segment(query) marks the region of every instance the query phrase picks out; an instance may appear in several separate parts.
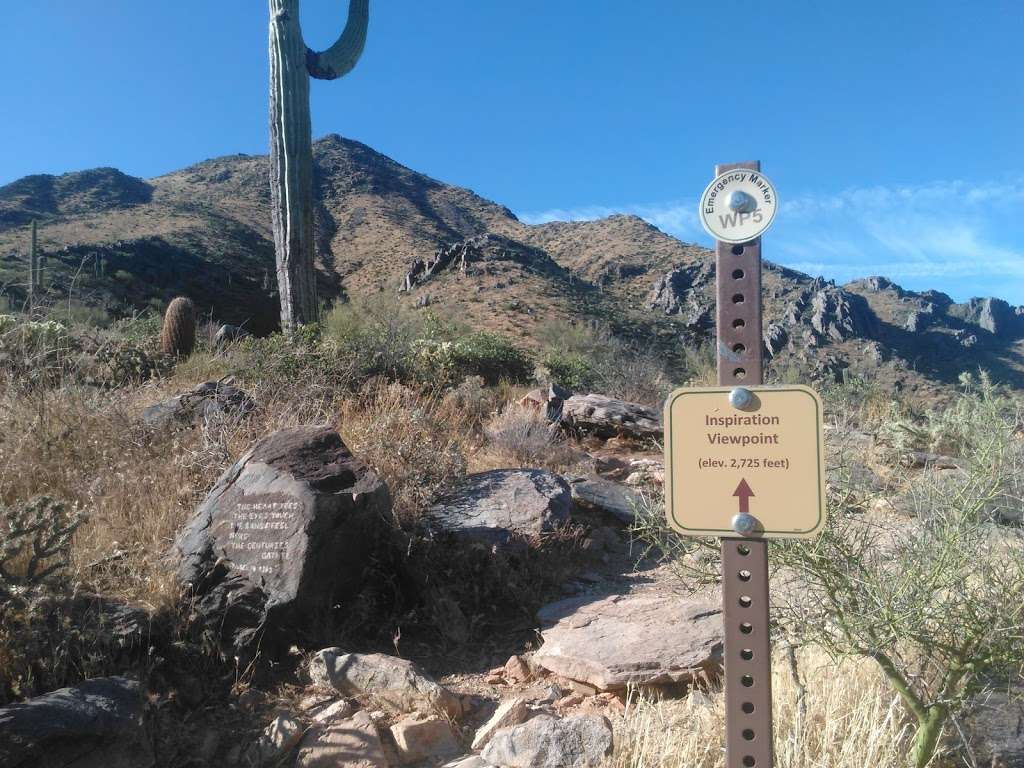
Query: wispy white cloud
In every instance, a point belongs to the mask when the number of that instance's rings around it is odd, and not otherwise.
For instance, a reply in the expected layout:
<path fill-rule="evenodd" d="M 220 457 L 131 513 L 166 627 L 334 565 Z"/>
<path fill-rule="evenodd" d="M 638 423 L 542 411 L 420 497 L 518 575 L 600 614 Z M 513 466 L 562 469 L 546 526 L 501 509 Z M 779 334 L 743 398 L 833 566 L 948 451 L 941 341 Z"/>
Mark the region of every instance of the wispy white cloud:
<path fill-rule="evenodd" d="M 883 274 L 914 289 L 934 287 L 963 299 L 970 295 L 998 295 L 1017 303 L 1024 303 L 1024 176 L 976 183 L 959 180 L 940 180 L 924 184 L 863 187 L 835 191 L 821 190 L 782 200 L 773 230 L 766 241 L 766 257 L 793 268 L 842 281 L 873 274 Z M 557 220 L 589 220 L 617 213 L 636 214 L 663 230 L 686 241 L 711 242 L 698 222 L 696 198 L 657 204 L 630 204 L 617 207 L 597 206 L 526 213 L 520 217 L 531 224 Z"/>

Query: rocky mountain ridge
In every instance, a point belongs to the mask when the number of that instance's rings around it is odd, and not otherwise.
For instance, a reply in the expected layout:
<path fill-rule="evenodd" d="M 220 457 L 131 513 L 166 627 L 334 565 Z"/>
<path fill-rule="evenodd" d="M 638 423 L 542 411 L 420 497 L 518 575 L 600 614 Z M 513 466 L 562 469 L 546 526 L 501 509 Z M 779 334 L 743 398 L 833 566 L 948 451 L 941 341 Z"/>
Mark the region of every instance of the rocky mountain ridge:
<path fill-rule="evenodd" d="M 714 259 L 709 250 L 677 240 L 634 216 L 615 215 L 602 220 L 526 225 L 504 206 L 413 171 L 357 142 L 329 135 L 315 143 L 317 265 L 320 294 L 328 301 L 381 294 L 411 308 L 430 306 L 469 325 L 515 335 L 531 345 L 552 321 L 601 323 L 668 360 L 679 358 L 685 349 L 712 341 L 714 318 Z M 173 295 L 189 294 L 205 315 L 264 334 L 276 326 L 277 310 L 265 156 L 218 157 L 151 180 L 137 179 L 110 168 L 56 176 L 29 176 L 0 188 L 0 296 L 16 309 L 24 303 L 28 222 L 37 219 L 49 300 L 95 313 L 122 315 L 150 307 L 160 309 Z M 765 345 L 776 377 L 793 365 L 818 377 L 835 378 L 847 370 L 897 386 L 934 389 L 954 383 L 961 372 L 982 367 L 1015 386 L 1024 386 L 1024 309 L 995 298 L 977 298 L 961 304 L 936 291 L 912 292 L 876 275 L 839 286 L 768 262 L 764 273 Z"/>

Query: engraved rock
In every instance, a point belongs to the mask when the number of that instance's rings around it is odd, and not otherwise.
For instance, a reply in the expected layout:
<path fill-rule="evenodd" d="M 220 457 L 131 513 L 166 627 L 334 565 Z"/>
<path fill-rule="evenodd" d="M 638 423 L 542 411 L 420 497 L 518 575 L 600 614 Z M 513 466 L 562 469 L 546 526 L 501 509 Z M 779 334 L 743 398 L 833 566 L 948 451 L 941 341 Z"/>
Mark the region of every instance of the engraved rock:
<path fill-rule="evenodd" d="M 320 425 L 282 429 L 260 441 L 223 474 L 177 539 L 173 550 L 179 559 L 178 579 L 196 601 L 196 618 L 236 654 L 246 658 L 258 642 L 262 653 L 272 658 L 300 636 L 306 622 L 315 621 L 322 610 L 356 596 L 376 542 L 385 533 L 391 513 L 387 487 L 374 471 L 350 453 L 335 430 Z"/>
<path fill-rule="evenodd" d="M 698 673 L 716 671 L 721 663 L 724 630 L 719 605 L 698 599 L 688 600 L 676 594 L 634 593 L 625 595 L 587 596 L 566 599 L 546 606 L 538 612 L 544 643 L 533 659 L 539 666 L 565 678 L 585 683 L 602 691 L 623 689 L 628 685 L 672 685 L 689 682 Z"/>

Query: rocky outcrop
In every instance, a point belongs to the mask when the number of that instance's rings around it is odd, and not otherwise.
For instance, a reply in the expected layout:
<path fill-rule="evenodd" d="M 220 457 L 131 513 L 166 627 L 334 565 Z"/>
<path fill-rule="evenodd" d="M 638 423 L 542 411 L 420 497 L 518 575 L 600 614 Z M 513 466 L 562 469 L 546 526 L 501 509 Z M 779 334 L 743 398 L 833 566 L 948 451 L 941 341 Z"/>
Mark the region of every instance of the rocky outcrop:
<path fill-rule="evenodd" d="M 361 585 L 364 570 L 374 553 L 374 543 L 384 534 L 391 514 L 387 487 L 376 473 L 349 452 L 337 432 L 328 427 L 310 426 L 280 430 L 260 441 L 223 474 L 178 538 L 174 548 L 179 579 L 195 603 L 195 618 L 217 635 L 236 654 L 246 659 L 258 643 L 262 654 L 271 656 L 296 641 L 295 634 L 322 609 L 354 596 Z"/>
<path fill-rule="evenodd" d="M 877 339 L 879 335 L 879 325 L 878 320 L 863 297 L 832 286 L 826 286 L 815 293 L 811 300 L 811 314 L 809 320 L 811 326 L 817 333 L 834 341 L 841 341 L 856 337 L 867 339 Z"/>
<path fill-rule="evenodd" d="M 572 508 L 572 495 L 568 483 L 558 475 L 543 470 L 510 469 L 491 471 L 470 475 L 457 487 L 437 501 L 428 514 L 429 525 L 435 532 L 449 534 L 461 539 L 503 546 L 516 537 L 533 536 L 552 531 L 569 521 Z"/>
<path fill-rule="evenodd" d="M 1008 340 L 1017 338 L 1024 334 L 1024 322 L 1015 309 L 1002 299 L 990 298 L 973 298 L 964 304 L 954 305 L 949 309 L 949 313 L 1002 339 Z"/>
<path fill-rule="evenodd" d="M 564 401 L 562 408 L 561 423 L 566 429 L 578 433 L 592 435 L 604 438 L 625 437 L 643 440 L 663 437 L 663 430 L 659 414 L 653 410 L 642 405 L 595 394 L 571 396 Z"/>
<path fill-rule="evenodd" d="M 437 249 L 432 257 L 415 259 L 409 266 L 400 288 L 403 292 L 411 292 L 447 270 L 469 275 L 479 264 L 488 261 L 514 261 L 534 267 L 552 270 L 565 274 L 543 251 L 505 237 L 491 233 L 487 233 L 458 242 Z"/>
<path fill-rule="evenodd" d="M 499 731 L 491 740 L 481 756 L 486 763 L 503 768 L 598 768 L 612 751 L 613 743 L 612 727 L 606 718 L 596 715 L 578 715 L 561 719 L 548 715 L 539 715 L 523 724 Z"/>
<path fill-rule="evenodd" d="M 227 382 L 211 381 L 202 384 L 194 389 L 172 398 L 148 407 L 143 411 L 142 418 L 144 424 L 152 428 L 159 428 L 171 426 L 199 426 L 214 421 L 221 421 L 232 418 L 239 419 L 246 417 L 256 409 L 256 403 L 248 394 Z"/>
<path fill-rule="evenodd" d="M 0 708 L 0 763 L 7 768 L 24 768 L 73 766 L 77 768 L 145 768 L 154 764 L 153 755 L 144 728 L 144 702 L 142 686 L 137 682 L 123 677 L 91 679 L 77 686 L 58 690 L 22 703 Z"/>
<path fill-rule="evenodd" d="M 714 324 L 714 306 L 708 295 L 708 289 L 714 281 L 715 270 L 713 262 L 702 262 L 679 267 L 662 276 L 654 285 L 647 304 L 649 309 L 660 311 L 667 315 L 680 315 L 687 327 L 693 330 L 702 332 L 710 330 Z"/>
<path fill-rule="evenodd" d="M 316 653 L 310 661 L 309 673 L 314 684 L 332 689 L 345 696 L 370 696 L 379 704 L 402 713 L 433 712 L 457 719 L 463 712 L 459 698 L 441 686 L 411 661 L 378 653 L 370 654 L 344 653 L 340 648 L 327 648 Z"/>
<path fill-rule="evenodd" d="M 547 606 L 538 613 L 544 643 L 533 659 L 538 665 L 560 676 L 589 685 L 599 690 L 621 690 L 630 685 L 657 686 L 685 683 L 700 674 L 718 670 L 722 657 L 723 627 L 720 606 L 700 600 L 687 600 L 676 594 L 638 593 L 602 597 L 587 596 L 570 598 Z"/>

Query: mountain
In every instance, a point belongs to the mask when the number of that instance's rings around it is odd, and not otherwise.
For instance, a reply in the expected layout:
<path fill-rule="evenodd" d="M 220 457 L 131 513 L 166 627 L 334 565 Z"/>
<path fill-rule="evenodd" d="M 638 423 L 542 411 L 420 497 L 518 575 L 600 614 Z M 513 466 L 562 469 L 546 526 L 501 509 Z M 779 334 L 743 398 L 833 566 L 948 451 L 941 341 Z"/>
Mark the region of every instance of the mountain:
<path fill-rule="evenodd" d="M 430 305 L 468 324 L 516 335 L 531 344 L 552 320 L 601 322 L 670 361 L 682 359 L 687 349 L 712 339 L 714 264 L 711 251 L 675 239 L 636 217 L 618 215 L 596 221 L 526 225 L 505 207 L 407 168 L 363 145 L 332 134 L 314 143 L 318 287 L 325 300 L 378 294 L 412 307 Z M 137 179 L 109 167 L 55 176 L 31 175 L 0 188 L 0 293 L 13 307 L 24 303 L 30 221 L 37 219 L 50 300 L 113 315 L 163 306 L 176 294 L 190 295 L 210 317 L 264 333 L 275 329 L 277 316 L 266 157 L 238 155 L 209 160 L 151 180 Z M 960 372 L 981 367 L 1014 386 L 1024 386 L 1024 309 L 990 297 L 958 304 L 940 292 L 910 292 L 882 277 L 870 277 L 841 286 L 766 262 L 764 275 L 765 342 L 774 375 L 782 378 L 794 367 L 817 378 L 840 378 L 846 369 L 895 387 L 933 390 L 955 382 Z"/>

